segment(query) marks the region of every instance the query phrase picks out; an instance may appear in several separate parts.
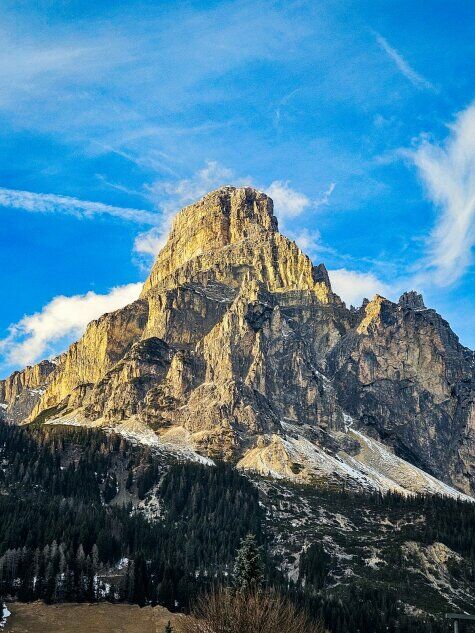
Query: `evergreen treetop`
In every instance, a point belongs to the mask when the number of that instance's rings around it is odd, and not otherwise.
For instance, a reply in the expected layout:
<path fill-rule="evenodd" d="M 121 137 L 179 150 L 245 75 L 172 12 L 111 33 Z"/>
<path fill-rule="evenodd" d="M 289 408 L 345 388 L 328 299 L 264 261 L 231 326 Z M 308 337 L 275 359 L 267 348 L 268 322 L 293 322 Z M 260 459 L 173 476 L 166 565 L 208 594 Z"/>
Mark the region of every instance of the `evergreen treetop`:
<path fill-rule="evenodd" d="M 254 534 L 248 533 L 245 538 L 241 540 L 241 544 L 236 556 L 234 567 L 234 583 L 237 589 L 244 592 L 257 589 L 261 586 L 263 579 L 263 571 L 261 551 Z"/>

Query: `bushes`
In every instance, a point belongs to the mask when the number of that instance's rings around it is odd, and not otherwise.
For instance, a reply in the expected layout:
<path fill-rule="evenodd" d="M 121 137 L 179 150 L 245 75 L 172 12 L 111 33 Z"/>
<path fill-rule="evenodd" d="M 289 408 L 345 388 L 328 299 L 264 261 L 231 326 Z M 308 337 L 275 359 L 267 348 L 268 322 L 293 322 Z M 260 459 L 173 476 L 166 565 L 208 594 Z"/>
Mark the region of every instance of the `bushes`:
<path fill-rule="evenodd" d="M 192 611 L 193 618 L 185 620 L 182 633 L 325 633 L 322 624 L 312 620 L 304 609 L 299 609 L 286 598 L 274 591 L 265 591 L 235 592 L 225 589 L 218 589 L 210 593 L 202 595 L 196 602 Z"/>

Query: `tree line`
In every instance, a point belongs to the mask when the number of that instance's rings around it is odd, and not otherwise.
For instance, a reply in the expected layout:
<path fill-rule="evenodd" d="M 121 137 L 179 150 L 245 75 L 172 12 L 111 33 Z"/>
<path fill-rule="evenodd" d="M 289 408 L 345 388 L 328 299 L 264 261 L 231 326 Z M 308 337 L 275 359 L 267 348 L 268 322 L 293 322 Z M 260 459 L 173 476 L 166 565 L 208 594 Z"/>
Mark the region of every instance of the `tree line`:
<path fill-rule="evenodd" d="M 265 513 L 256 488 L 248 478 L 224 462 L 212 468 L 197 463 L 169 463 L 146 448 L 131 446 L 120 437 L 95 430 L 45 427 L 21 428 L 0 423 L 0 595 L 25 601 L 41 599 L 47 602 L 110 600 L 140 604 L 160 604 L 174 611 L 188 611 L 199 595 L 217 585 L 226 587 L 235 575 L 235 554 L 250 533 L 258 551 L 263 585 L 274 589 L 323 623 L 333 633 L 354 633 L 358 631 L 438 633 L 442 628 L 435 622 L 405 615 L 391 589 L 370 587 L 361 582 L 351 587 L 344 601 L 326 592 L 326 580 L 332 563 L 321 542 L 314 542 L 301 556 L 298 582 L 290 583 L 275 567 Z M 475 505 L 440 497 L 404 498 L 394 494 L 361 496 L 342 492 L 342 500 L 380 511 L 391 509 L 424 514 L 425 522 L 406 526 L 408 538 L 427 544 L 440 540 L 470 561 L 473 573 L 475 538 Z M 153 487 L 160 511 L 159 520 L 151 521 L 135 509 L 138 501 L 145 499 Z M 114 503 L 121 481 L 135 503 Z"/>

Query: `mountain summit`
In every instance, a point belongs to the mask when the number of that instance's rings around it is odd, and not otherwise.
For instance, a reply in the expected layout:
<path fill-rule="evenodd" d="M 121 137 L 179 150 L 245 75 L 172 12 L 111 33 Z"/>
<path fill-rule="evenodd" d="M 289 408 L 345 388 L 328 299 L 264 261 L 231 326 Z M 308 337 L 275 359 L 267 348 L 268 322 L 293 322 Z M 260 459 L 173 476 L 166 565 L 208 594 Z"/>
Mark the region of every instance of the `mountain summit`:
<path fill-rule="evenodd" d="M 332 291 L 324 265 L 315 266 L 297 245 L 279 232 L 271 198 L 254 189 L 225 186 L 179 212 L 137 301 L 90 324 L 83 337 L 53 364 L 46 361 L 0 382 L 0 409 L 9 421 L 102 426 L 192 459 L 224 459 L 264 474 L 323 485 L 408 492 L 474 493 L 475 426 L 473 353 L 461 345 L 447 323 L 434 310 L 426 309 L 421 296 L 414 292 L 404 294 L 398 304 L 378 296 L 358 310 L 350 309 Z"/>
<path fill-rule="evenodd" d="M 277 220 L 273 212 L 273 202 L 268 196 L 250 187 L 240 188 L 226 186 L 210 193 L 197 203 L 184 208 L 175 218 L 167 243 L 160 253 L 144 286 L 142 297 L 157 288 L 172 288 L 191 281 L 199 281 L 204 284 L 218 282 L 237 289 L 247 277 L 263 283 L 270 291 L 303 290 L 313 289 L 325 301 L 329 290 L 329 282 L 323 283 L 308 257 L 292 242 L 279 233 Z"/>

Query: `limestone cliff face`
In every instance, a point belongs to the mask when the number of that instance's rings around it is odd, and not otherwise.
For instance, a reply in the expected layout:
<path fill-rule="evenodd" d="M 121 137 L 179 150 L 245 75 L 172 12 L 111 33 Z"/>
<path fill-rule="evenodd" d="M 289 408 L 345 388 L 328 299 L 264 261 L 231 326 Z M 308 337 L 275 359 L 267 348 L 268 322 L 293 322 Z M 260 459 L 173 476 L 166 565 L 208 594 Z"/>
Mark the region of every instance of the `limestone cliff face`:
<path fill-rule="evenodd" d="M 9 419 L 13 421 L 20 421 L 29 415 L 32 409 L 39 400 L 44 392 L 53 372 L 56 368 L 56 364 L 49 361 L 43 361 L 34 366 L 28 366 L 24 370 L 15 372 L 6 379 L 0 381 L 0 416 L 4 415 Z"/>
<path fill-rule="evenodd" d="M 433 310 L 426 309 L 421 298 L 414 293 L 408 293 L 401 297 L 398 305 L 378 296 L 367 304 L 364 317 L 354 332 L 350 332 L 339 341 L 327 357 L 327 369 L 338 392 L 338 400 L 347 411 L 378 436 L 394 447 L 397 453 L 412 461 L 425 470 L 447 481 L 451 481 L 467 492 L 473 490 L 475 470 L 474 433 L 474 354 L 460 344 L 447 323 Z"/>
<path fill-rule="evenodd" d="M 102 378 L 124 355 L 135 341 L 139 340 L 146 323 L 148 314 L 148 306 L 146 302 L 137 301 L 121 310 L 105 315 L 89 324 L 84 335 L 78 342 L 73 344 L 63 356 L 61 363 L 51 375 L 45 392 L 40 401 L 34 410 L 34 414 L 57 405 L 70 395 L 76 388 L 94 384 Z"/>
<path fill-rule="evenodd" d="M 270 197 L 251 188 L 222 187 L 181 211 L 175 218 L 168 241 L 159 254 L 138 301 L 91 323 L 83 337 L 69 348 L 57 365 L 34 368 L 44 391 L 14 420 L 103 425 L 180 450 L 195 450 L 205 455 L 225 457 L 245 467 L 311 481 L 352 482 L 356 486 L 406 490 L 446 490 L 445 486 L 397 457 L 391 462 L 392 451 L 466 492 L 474 491 L 473 354 L 462 347 L 446 323 L 413 292 L 403 296 L 398 306 L 379 296 L 357 311 L 349 310 L 332 291 L 324 265 L 314 266 L 298 247 L 279 232 Z M 7 404 L 34 384 L 23 377 L 0 382 L 0 402 Z"/>
<path fill-rule="evenodd" d="M 321 278 L 321 274 L 295 244 L 279 233 L 271 199 L 264 194 L 250 188 L 224 187 L 205 196 L 201 201 L 182 210 L 176 217 L 167 243 L 159 254 L 148 279 L 143 286 L 142 298 L 156 288 L 175 288 L 192 280 L 206 285 L 211 281 L 223 283 L 232 288 L 238 288 L 246 274 L 250 274 L 252 278 L 265 283 L 271 291 L 280 291 L 294 289 L 314 291 L 323 302 L 328 302 L 330 291 L 328 282 Z"/>
<path fill-rule="evenodd" d="M 17 396 L 25 389 L 39 389 L 45 385 L 50 375 L 57 366 L 49 361 L 43 361 L 34 366 L 27 366 L 24 370 L 15 372 L 6 379 L 0 381 L 0 401 L 4 402 L 8 404 L 12 404 Z"/>

